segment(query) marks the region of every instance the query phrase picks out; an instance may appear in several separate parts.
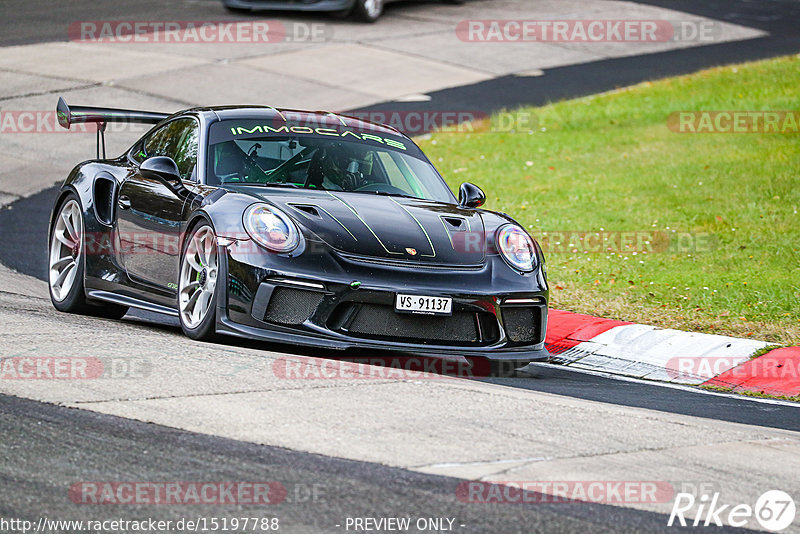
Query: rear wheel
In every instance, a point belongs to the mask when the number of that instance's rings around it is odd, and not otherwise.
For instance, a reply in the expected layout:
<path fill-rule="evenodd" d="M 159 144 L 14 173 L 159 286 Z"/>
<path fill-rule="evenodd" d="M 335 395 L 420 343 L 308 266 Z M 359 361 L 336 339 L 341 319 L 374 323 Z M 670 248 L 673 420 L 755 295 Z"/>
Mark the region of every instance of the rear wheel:
<path fill-rule="evenodd" d="M 184 333 L 192 339 L 209 341 L 215 337 L 217 280 L 219 269 L 219 260 L 217 252 L 216 235 L 208 222 L 202 222 L 194 228 L 184 245 L 180 269 L 178 301 L 180 322 Z"/>
<path fill-rule="evenodd" d="M 352 13 L 359 21 L 371 23 L 377 21 L 383 13 L 385 0 L 356 0 Z"/>
<path fill-rule="evenodd" d="M 86 300 L 84 279 L 85 263 L 84 223 L 81 206 L 76 195 L 71 192 L 61 204 L 52 225 L 50 238 L 48 280 L 51 301 L 56 309 L 63 312 L 83 314 L 116 319 L 120 318 L 128 312 L 128 307 L 107 303 L 91 303 Z"/>

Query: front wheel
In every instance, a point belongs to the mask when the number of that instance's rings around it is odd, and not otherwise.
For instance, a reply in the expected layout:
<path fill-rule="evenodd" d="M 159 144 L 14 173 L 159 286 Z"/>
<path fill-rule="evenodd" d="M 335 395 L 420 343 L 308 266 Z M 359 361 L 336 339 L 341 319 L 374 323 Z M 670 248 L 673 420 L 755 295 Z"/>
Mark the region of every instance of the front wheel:
<path fill-rule="evenodd" d="M 185 242 L 181 262 L 178 300 L 180 321 L 183 332 L 192 339 L 208 341 L 215 337 L 217 280 L 219 269 L 219 261 L 215 233 L 209 223 L 203 222 L 194 228 L 190 236 Z"/>
<path fill-rule="evenodd" d="M 107 303 L 91 303 L 86 300 L 84 276 L 85 266 L 84 224 L 81 206 L 75 193 L 70 193 L 62 202 L 52 223 L 48 261 L 48 283 L 51 300 L 56 309 L 63 312 L 89 315 L 106 318 L 119 319 L 128 312 L 128 307 Z"/>
<path fill-rule="evenodd" d="M 385 0 L 356 0 L 354 7 L 352 12 L 355 18 L 363 22 L 371 23 L 377 21 L 383 12 Z"/>

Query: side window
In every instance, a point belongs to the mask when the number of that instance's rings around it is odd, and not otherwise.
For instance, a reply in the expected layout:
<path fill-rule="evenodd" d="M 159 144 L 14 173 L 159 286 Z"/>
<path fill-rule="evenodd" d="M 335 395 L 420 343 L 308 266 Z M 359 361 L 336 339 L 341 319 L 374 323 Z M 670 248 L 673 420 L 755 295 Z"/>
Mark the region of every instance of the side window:
<path fill-rule="evenodd" d="M 147 157 L 162 156 L 173 156 L 175 142 L 174 137 L 176 130 L 179 134 L 185 125 L 185 121 L 181 120 L 177 120 L 170 123 L 151 134 L 146 140 L 144 146 L 145 152 Z"/>
<path fill-rule="evenodd" d="M 179 119 L 169 123 L 149 136 L 144 145 L 144 151 L 147 157 L 160 156 L 167 156 L 175 160 L 183 180 L 191 180 L 196 165 L 199 137 L 199 130 L 197 122 L 192 119 Z"/>
<path fill-rule="evenodd" d="M 144 151 L 144 140 L 139 140 L 131 149 L 129 153 L 130 157 L 137 163 L 140 164 L 146 159 L 146 155 Z"/>

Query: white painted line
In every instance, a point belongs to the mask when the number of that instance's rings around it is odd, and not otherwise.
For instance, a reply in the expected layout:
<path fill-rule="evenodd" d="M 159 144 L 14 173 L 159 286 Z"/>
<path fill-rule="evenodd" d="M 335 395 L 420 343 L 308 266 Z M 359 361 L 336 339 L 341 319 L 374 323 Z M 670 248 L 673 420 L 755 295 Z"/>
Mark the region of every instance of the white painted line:
<path fill-rule="evenodd" d="M 520 458 L 496 460 L 492 461 L 470 462 L 456 462 L 440 463 L 420 466 L 426 468 L 445 468 L 469 466 L 498 465 L 504 464 L 525 463 L 549 461 L 553 459 L 552 457 L 531 457 L 529 458 Z"/>
<path fill-rule="evenodd" d="M 432 96 L 425 94 L 410 94 L 399 97 L 394 100 L 397 102 L 423 102 L 432 101 Z"/>
<path fill-rule="evenodd" d="M 532 70 L 523 71 L 515 73 L 514 76 L 519 77 L 539 77 L 544 75 L 546 73 L 540 69 L 530 69 Z"/>
<path fill-rule="evenodd" d="M 701 394 L 723 397 L 738 400 L 743 400 L 765 404 L 785 406 L 796 408 L 800 408 L 800 403 L 778 399 L 764 398 L 717 391 L 702 388 L 691 385 L 687 385 L 675 383 L 656 381 L 615 374 L 608 372 L 580 368 L 573 366 L 567 366 L 556 364 L 534 362 L 528 365 L 543 368 L 551 368 L 617 380 L 679 390 Z"/>

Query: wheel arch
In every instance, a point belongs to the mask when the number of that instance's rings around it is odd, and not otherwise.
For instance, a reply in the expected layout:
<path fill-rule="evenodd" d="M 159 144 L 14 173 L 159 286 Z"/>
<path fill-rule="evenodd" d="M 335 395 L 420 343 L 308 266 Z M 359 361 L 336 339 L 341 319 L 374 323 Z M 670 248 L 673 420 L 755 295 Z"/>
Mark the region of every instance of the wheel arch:
<path fill-rule="evenodd" d="M 92 161 L 88 161 L 75 166 L 63 183 L 51 210 L 50 225 L 51 230 L 56 214 L 57 209 L 64 201 L 67 196 L 71 193 L 78 197 L 85 223 L 91 221 L 92 225 L 100 223 L 94 208 L 95 202 L 94 196 L 96 179 L 100 178 L 115 182 L 114 191 L 118 188 L 118 181 L 110 170 Z"/>
<path fill-rule="evenodd" d="M 191 233 L 201 222 L 205 222 L 209 223 L 216 236 L 217 234 L 216 227 L 212 218 L 204 209 L 198 209 L 191 214 L 187 219 L 184 229 L 180 236 L 179 243 L 180 256 L 182 259 L 185 242 Z"/>
<path fill-rule="evenodd" d="M 70 195 L 77 197 L 85 224 L 86 210 L 86 201 L 80 193 L 77 188 L 70 184 L 65 184 L 62 187 L 51 209 L 48 227 L 48 243 L 53 231 L 53 226 L 59 211 L 59 209 Z"/>
<path fill-rule="evenodd" d="M 183 323 L 179 290 L 177 306 L 182 329 L 186 335 L 193 339 L 204 340 L 210 340 L 215 338 L 220 318 L 220 313 L 227 314 L 227 289 L 228 283 L 226 255 L 220 253 L 221 248 L 218 243 L 214 243 L 217 249 L 218 273 L 213 308 L 214 320 L 209 323 L 204 322 L 208 319 L 203 319 L 198 326 L 190 328 L 195 329 L 200 328 L 202 333 L 197 334 Z M 182 274 L 184 266 L 184 256 L 188 247 L 187 243 L 189 238 L 197 228 L 205 224 L 209 225 L 216 239 L 218 235 L 214 221 L 211 215 L 201 208 L 195 211 L 188 217 L 180 238 L 180 249 L 178 275 L 178 283 L 180 288 Z"/>

